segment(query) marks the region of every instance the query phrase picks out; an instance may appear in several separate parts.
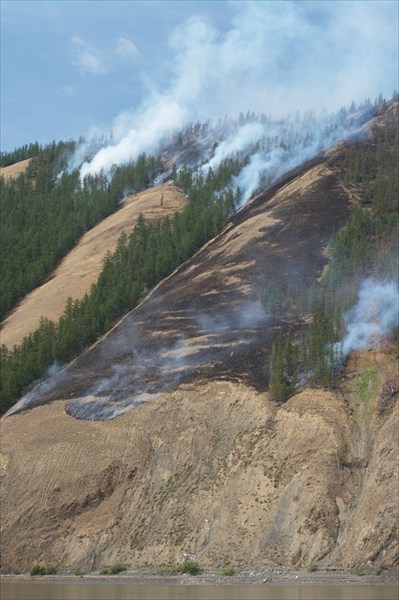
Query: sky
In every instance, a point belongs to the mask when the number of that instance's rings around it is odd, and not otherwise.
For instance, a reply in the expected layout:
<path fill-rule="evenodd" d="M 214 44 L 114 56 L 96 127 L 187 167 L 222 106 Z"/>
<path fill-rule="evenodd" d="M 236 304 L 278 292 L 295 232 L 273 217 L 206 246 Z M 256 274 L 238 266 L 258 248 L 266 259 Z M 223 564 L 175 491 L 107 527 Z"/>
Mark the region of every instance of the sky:
<path fill-rule="evenodd" d="M 335 110 L 366 98 L 374 99 L 380 92 L 389 99 L 398 87 L 398 2 L 392 1 L 233 1 L 31 1 L 1 0 L 1 150 L 7 151 L 23 144 L 37 141 L 43 143 L 113 132 L 115 139 L 123 140 L 133 128 L 140 141 L 140 123 L 144 124 L 142 136 L 155 138 L 167 127 L 180 127 L 183 123 L 251 111 L 277 115 L 298 110 Z"/>

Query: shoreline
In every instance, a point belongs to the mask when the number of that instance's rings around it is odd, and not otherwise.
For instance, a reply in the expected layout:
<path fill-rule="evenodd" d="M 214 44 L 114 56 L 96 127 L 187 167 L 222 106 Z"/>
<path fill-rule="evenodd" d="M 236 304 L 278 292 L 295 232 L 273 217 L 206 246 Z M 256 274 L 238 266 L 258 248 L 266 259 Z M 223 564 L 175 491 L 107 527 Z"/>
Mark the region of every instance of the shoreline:
<path fill-rule="evenodd" d="M 161 569 L 129 569 L 116 575 L 101 575 L 97 572 L 80 575 L 61 573 L 39 576 L 32 576 L 28 574 L 0 574 L 0 581 L 6 583 L 28 583 L 85 584 L 152 585 L 222 585 L 291 585 L 324 586 L 342 585 L 357 586 L 393 586 L 399 584 L 398 571 L 394 569 L 384 570 L 379 575 L 367 573 L 363 574 L 345 570 L 317 570 L 313 572 L 288 570 L 283 568 L 262 566 L 258 567 L 236 570 L 233 575 L 226 576 L 217 571 L 205 569 L 197 575 L 163 573 Z"/>

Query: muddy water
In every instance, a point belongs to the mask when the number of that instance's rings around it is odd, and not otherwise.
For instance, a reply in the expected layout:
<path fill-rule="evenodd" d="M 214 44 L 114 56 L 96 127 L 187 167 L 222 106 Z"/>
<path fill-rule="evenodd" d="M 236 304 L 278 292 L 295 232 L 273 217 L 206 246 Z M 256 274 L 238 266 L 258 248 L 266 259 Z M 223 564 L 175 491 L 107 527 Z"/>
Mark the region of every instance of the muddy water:
<path fill-rule="evenodd" d="M 220 586 L 210 585 L 193 585 L 189 586 L 163 585 L 97 584 L 87 583 L 73 584 L 39 583 L 16 583 L 2 582 L 1 587 L 1 600 L 180 600 L 398 600 L 398 588 L 394 586 L 375 586 L 359 585 L 353 586 L 331 585 L 277 585 L 224 585 Z"/>

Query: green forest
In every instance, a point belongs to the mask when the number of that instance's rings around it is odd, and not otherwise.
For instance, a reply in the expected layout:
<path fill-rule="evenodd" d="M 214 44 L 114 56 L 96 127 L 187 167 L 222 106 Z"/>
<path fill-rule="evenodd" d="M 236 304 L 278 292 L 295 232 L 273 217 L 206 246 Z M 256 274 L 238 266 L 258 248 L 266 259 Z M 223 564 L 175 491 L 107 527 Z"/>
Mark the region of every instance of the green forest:
<path fill-rule="evenodd" d="M 45 376 L 50 366 L 65 364 L 79 354 L 141 300 L 160 281 L 191 256 L 206 242 L 220 232 L 240 202 L 240 189 L 231 188 L 231 182 L 248 162 L 247 156 L 224 159 L 216 169 L 207 172 L 187 167 L 173 171 L 171 176 L 175 184 L 187 194 L 188 202 L 183 212 L 155 223 L 147 223 L 141 215 L 131 235 L 121 235 L 114 252 L 106 255 L 98 280 L 81 300 L 69 299 L 57 323 L 43 317 L 39 327 L 13 349 L 1 348 L 1 413 L 7 411 L 34 382 Z M 324 277 L 310 289 L 301 292 L 269 286 L 261 295 L 265 310 L 275 315 L 290 314 L 293 323 L 310 314 L 310 325 L 286 331 L 277 337 L 270 355 L 270 390 L 276 401 L 284 401 L 294 392 L 304 373 L 309 373 L 310 384 L 334 386 L 340 373 L 335 367 L 340 358 L 332 355 L 332 345 L 342 336 L 341 315 L 354 303 L 359 280 L 375 273 L 381 278 L 397 278 L 395 257 L 397 240 L 398 154 L 398 122 L 395 117 L 385 128 L 377 128 L 370 139 L 347 144 L 342 150 L 338 175 L 355 199 L 347 225 L 333 236 L 329 249 L 330 265 Z M 2 241 L 1 264 L 2 279 L 1 298 L 2 319 L 10 311 L 18 300 L 49 276 L 59 261 L 84 232 L 116 209 L 123 195 L 147 188 L 163 170 L 162 161 L 156 157 L 143 155 L 128 165 L 115 167 L 110 180 L 103 174 L 80 181 L 79 171 L 65 171 L 68 157 L 74 148 L 74 142 L 60 142 L 43 148 L 34 144 L 2 158 L 3 165 L 9 164 L 13 157 L 32 158 L 28 170 L 15 181 L 7 183 L 1 180 Z"/>

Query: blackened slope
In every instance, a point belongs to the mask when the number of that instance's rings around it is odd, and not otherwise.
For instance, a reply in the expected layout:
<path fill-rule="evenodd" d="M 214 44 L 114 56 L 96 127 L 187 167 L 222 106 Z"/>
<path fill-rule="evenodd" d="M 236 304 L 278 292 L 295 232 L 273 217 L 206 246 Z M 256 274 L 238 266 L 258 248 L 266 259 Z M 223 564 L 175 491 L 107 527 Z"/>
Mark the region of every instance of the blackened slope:
<path fill-rule="evenodd" d="M 269 283 L 309 285 L 321 272 L 327 261 L 323 252 L 332 234 L 344 224 L 348 215 L 349 200 L 330 167 L 325 167 L 320 157 L 305 168 L 296 171 L 262 195 L 233 218 L 229 227 L 160 285 L 147 300 L 129 314 L 105 337 L 70 365 L 48 386 L 38 386 L 29 400 L 28 407 L 63 398 L 71 399 L 68 411 L 77 417 L 93 419 L 114 417 L 129 406 L 148 398 L 141 394 L 156 393 L 196 378 L 239 378 L 261 390 L 267 383 L 267 355 L 277 330 L 281 324 L 265 317 L 259 302 L 260 291 Z"/>

